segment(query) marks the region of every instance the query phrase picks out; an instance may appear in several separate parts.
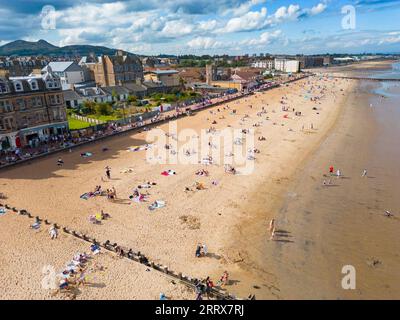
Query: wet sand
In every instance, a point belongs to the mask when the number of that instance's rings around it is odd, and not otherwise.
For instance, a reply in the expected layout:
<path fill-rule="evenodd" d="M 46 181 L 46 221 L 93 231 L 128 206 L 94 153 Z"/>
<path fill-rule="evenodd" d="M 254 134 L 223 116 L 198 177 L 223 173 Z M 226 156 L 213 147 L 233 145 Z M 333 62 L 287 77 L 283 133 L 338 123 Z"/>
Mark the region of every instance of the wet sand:
<path fill-rule="evenodd" d="M 274 273 L 278 279 L 279 296 L 288 299 L 400 299 L 400 236 L 398 230 L 400 224 L 399 207 L 400 172 L 398 168 L 400 153 L 398 146 L 400 110 L 398 106 L 400 90 L 397 89 L 397 97 L 382 99 L 380 95 L 370 94 L 380 85 L 369 82 L 362 82 L 358 88 L 349 96 L 345 108 L 332 132 L 296 175 L 296 179 L 288 187 L 286 196 L 276 208 L 278 212 L 278 228 L 287 231 L 287 235 L 281 239 L 293 241 L 274 244 L 269 261 L 274 267 Z M 353 265 L 356 270 L 356 290 L 343 290 L 341 284 L 343 276 L 342 267 L 346 265 Z M 332 177 L 333 186 L 323 186 L 322 182 L 329 179 L 328 169 L 331 165 L 341 170 L 344 177 L 339 179 Z M 396 215 L 391 218 L 383 216 L 386 209 Z M 364 168 L 368 169 L 368 177 L 360 177 Z"/>

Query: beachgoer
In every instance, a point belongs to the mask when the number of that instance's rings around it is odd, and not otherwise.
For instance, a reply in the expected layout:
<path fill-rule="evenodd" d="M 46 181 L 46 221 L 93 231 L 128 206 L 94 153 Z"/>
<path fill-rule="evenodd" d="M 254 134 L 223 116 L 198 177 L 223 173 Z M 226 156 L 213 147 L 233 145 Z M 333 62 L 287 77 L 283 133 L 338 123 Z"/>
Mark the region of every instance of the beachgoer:
<path fill-rule="evenodd" d="M 225 270 L 220 280 L 222 286 L 223 285 L 227 285 L 229 281 L 229 273 L 226 271 Z"/>
<path fill-rule="evenodd" d="M 108 166 L 105 167 L 106 171 L 106 175 L 108 179 L 111 179 L 111 168 Z"/>
<path fill-rule="evenodd" d="M 58 232 L 56 227 L 54 224 L 50 227 L 49 232 L 50 236 L 52 240 L 57 238 L 58 234 Z"/>
<path fill-rule="evenodd" d="M 367 169 L 364 169 L 362 173 L 362 177 L 366 177 L 367 175 Z"/>
<path fill-rule="evenodd" d="M 274 240 L 275 236 L 275 228 L 274 226 L 271 232 L 271 236 L 270 239 L 271 241 Z"/>
<path fill-rule="evenodd" d="M 207 256 L 208 252 L 208 248 L 207 248 L 206 244 L 203 244 L 202 246 L 202 250 L 203 256 Z"/>
<path fill-rule="evenodd" d="M 200 257 L 201 255 L 201 250 L 202 248 L 200 244 L 198 244 L 196 248 L 195 255 L 196 257 Z"/>
<path fill-rule="evenodd" d="M 269 228 L 270 233 L 272 233 L 272 232 L 275 227 L 275 219 L 271 219 L 270 221 Z"/>

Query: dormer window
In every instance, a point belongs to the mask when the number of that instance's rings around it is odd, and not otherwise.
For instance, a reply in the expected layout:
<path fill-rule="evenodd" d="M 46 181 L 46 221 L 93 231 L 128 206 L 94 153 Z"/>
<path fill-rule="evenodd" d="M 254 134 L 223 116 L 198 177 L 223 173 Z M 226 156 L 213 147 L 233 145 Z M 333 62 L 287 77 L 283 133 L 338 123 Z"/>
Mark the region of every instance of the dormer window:
<path fill-rule="evenodd" d="M 20 82 L 15 82 L 14 85 L 16 91 L 19 92 L 23 91 L 22 83 Z"/>
<path fill-rule="evenodd" d="M 6 82 L 0 80 L 0 94 L 3 93 L 7 93 L 9 92 L 8 87 L 6 83 Z"/>
<path fill-rule="evenodd" d="M 38 84 L 36 80 L 32 80 L 31 82 L 30 80 L 30 84 L 31 90 L 38 90 L 39 88 L 38 89 Z"/>
<path fill-rule="evenodd" d="M 49 80 L 47 80 L 46 83 L 47 83 L 47 87 L 49 88 L 53 88 L 53 81 Z"/>

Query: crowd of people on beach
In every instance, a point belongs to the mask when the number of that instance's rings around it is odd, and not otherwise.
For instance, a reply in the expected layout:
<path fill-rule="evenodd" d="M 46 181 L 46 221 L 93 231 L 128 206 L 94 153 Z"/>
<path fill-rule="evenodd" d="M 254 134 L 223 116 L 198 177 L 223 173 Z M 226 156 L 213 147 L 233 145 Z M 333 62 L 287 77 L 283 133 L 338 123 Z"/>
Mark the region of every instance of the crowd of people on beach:
<path fill-rule="evenodd" d="M 51 142 L 45 141 L 41 141 L 29 146 L 31 152 L 24 155 L 26 148 L 16 150 L 11 153 L 14 158 L 12 160 L 8 159 L 5 163 L 0 163 L 0 165 L 25 159 L 43 153 L 49 152 L 58 148 L 69 148 L 77 144 L 88 141 L 92 141 L 107 135 L 117 132 L 130 129 L 138 125 L 136 124 L 130 124 L 122 126 L 111 125 L 103 131 L 94 132 L 89 136 L 82 135 L 73 137 L 70 133 L 50 138 Z M 60 283 L 60 289 L 67 289 L 71 284 L 76 273 L 80 274 L 84 274 L 83 264 L 87 262 L 88 257 L 85 253 L 73 260 L 78 267 L 78 272 L 74 269 L 64 270 L 65 276 L 62 283 Z M 233 95 L 226 95 L 202 100 L 193 110 L 199 109 L 219 103 L 232 101 L 238 97 L 242 97 L 245 93 L 241 92 Z M 101 185 L 96 185 L 93 190 L 84 195 L 88 197 L 106 195 L 108 200 L 113 201 L 117 199 L 117 193 L 115 187 L 108 188 L 104 191 Z M 142 189 L 148 189 L 157 185 L 155 182 L 147 182 L 136 187 L 129 198 L 132 199 L 147 200 L 148 194 L 144 193 Z M 200 301 L 203 294 L 209 294 L 210 290 L 215 286 L 209 276 L 205 281 L 205 290 L 198 290 L 196 299 Z M 95 224 L 99 224 L 103 220 L 108 219 L 110 215 L 101 210 L 101 212 L 94 215 L 89 216 L 89 221 Z M 204 244 L 197 244 L 195 255 L 197 258 L 208 257 L 208 247 Z M 158 115 L 150 119 L 150 123 L 161 121 L 173 117 L 179 116 L 182 110 L 176 110 L 175 114 L 162 116 Z M 113 180 L 110 165 L 104 168 L 105 178 L 101 177 L 102 182 L 109 182 Z M 223 286 L 229 284 L 229 275 L 226 270 L 217 283 L 217 286 Z M 255 160 L 255 155 L 260 153 L 260 149 L 254 148 L 247 150 L 247 160 Z M 49 233 L 51 239 L 55 241 L 58 237 L 58 230 L 55 224 L 50 226 Z M 165 202 L 161 200 L 155 200 L 148 209 L 153 210 L 165 206 Z M 202 168 L 195 172 L 196 176 L 205 178 L 210 176 L 210 171 Z M 239 172 L 233 165 L 226 165 L 224 169 L 226 173 L 235 175 Z M 201 164 L 206 165 L 214 165 L 214 160 L 211 155 L 202 159 Z M 229 110 L 232 116 L 238 115 L 238 111 L 227 104 L 220 109 Z M 199 190 L 207 190 L 203 182 L 196 181 L 194 184 L 194 189 Z M 209 134 L 215 134 L 217 131 L 216 127 L 219 121 L 212 120 Z M 167 176 L 173 176 L 177 174 L 174 170 L 169 169 L 162 172 L 161 174 Z M 34 230 L 41 227 L 41 221 L 37 218 L 31 226 Z M 275 228 L 275 224 L 271 220 L 270 230 L 272 239 L 274 238 Z M 66 165 L 64 161 L 60 156 L 56 164 L 60 167 Z M 99 252 L 100 248 L 94 244 L 91 248 L 92 253 Z M 242 133 L 247 136 L 250 132 L 251 128 L 242 128 Z M 119 247 L 116 251 L 119 256 L 125 256 L 125 252 Z M 260 117 L 265 115 L 267 112 L 263 106 L 259 113 Z M 262 126 L 261 121 L 252 124 L 253 129 Z M 245 114 L 241 120 L 244 123 L 250 119 L 249 115 Z M 146 121 L 139 121 L 140 126 L 145 127 Z M 263 136 L 259 136 L 259 141 L 264 141 L 267 139 Z M 85 152 L 80 155 L 83 157 L 92 156 Z M 213 180 L 212 185 L 216 186 L 219 181 Z M 83 282 L 84 278 L 80 275 L 78 278 Z M 273 85 L 269 84 L 263 87 L 264 89 Z M 249 104 L 248 107 L 253 110 L 253 105 Z M 211 113 L 218 116 L 219 108 L 216 113 Z M 238 144 L 243 144 L 243 141 L 237 141 Z M 210 149 L 215 146 L 209 144 Z M 220 120 L 226 119 L 219 116 Z M 170 145 L 164 146 L 168 149 Z"/>

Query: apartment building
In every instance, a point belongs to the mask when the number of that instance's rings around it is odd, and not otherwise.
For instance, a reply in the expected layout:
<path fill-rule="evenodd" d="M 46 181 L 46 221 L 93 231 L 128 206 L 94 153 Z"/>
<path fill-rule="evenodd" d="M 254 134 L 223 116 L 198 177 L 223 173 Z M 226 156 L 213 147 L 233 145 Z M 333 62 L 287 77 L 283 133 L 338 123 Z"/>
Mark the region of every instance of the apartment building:
<path fill-rule="evenodd" d="M 87 56 L 82 58 L 79 63 L 81 67 L 85 68 L 88 75 L 88 80 L 94 80 L 98 86 L 113 86 L 120 85 L 131 82 L 141 82 L 143 79 L 143 67 L 139 58 L 134 55 L 128 55 L 119 50 L 114 56 L 103 55 L 98 57 L 94 56 Z"/>
<path fill-rule="evenodd" d="M 84 69 L 75 62 L 71 61 L 66 61 L 64 62 L 51 62 L 45 67 L 42 69 L 42 73 L 51 72 L 57 75 L 60 79 L 63 90 L 67 90 L 72 89 L 74 84 L 81 83 L 85 81 Z"/>
<path fill-rule="evenodd" d="M 52 73 L 47 72 L 41 75 L 28 76 L 22 77 L 0 78 L 0 149 L 13 149 L 27 145 L 33 145 L 38 141 L 55 134 L 60 134 L 68 130 L 68 125 L 64 100 L 61 84 L 59 77 Z"/>

